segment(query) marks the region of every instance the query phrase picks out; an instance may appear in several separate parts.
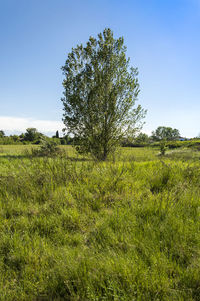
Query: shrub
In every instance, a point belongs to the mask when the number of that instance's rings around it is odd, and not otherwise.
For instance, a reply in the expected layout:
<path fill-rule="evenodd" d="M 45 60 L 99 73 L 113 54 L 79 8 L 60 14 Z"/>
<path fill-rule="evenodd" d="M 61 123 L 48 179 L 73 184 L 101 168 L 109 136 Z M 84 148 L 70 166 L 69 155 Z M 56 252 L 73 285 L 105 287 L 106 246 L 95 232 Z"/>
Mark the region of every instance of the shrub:
<path fill-rule="evenodd" d="M 36 149 L 32 149 L 32 155 L 37 156 L 53 156 L 57 155 L 61 152 L 56 141 L 49 140 L 42 138 L 40 144 L 40 148 Z"/>
<path fill-rule="evenodd" d="M 165 155 L 167 147 L 166 145 L 166 141 L 164 140 L 163 139 L 160 143 L 160 153 L 161 155 Z"/>

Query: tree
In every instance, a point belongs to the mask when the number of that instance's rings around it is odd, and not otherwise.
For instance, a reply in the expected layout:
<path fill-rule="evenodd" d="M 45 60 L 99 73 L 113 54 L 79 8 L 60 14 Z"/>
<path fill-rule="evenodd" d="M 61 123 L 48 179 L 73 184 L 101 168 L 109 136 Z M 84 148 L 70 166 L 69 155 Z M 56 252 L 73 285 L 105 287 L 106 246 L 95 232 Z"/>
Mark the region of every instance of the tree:
<path fill-rule="evenodd" d="M 36 140 L 39 140 L 41 138 L 42 134 L 38 132 L 36 128 L 27 128 L 25 133 L 24 135 L 24 139 L 25 141 L 36 142 Z"/>
<path fill-rule="evenodd" d="M 173 140 L 177 139 L 180 135 L 179 130 L 171 128 L 172 127 L 159 126 L 156 130 L 152 132 L 152 136 L 153 140 L 159 141 L 164 139 L 169 140 Z"/>
<path fill-rule="evenodd" d="M 135 142 L 138 143 L 148 143 L 149 142 L 149 138 L 147 134 L 143 133 L 141 133 L 136 137 Z"/>
<path fill-rule="evenodd" d="M 113 33 L 110 29 L 106 29 L 96 38 L 90 37 L 85 48 L 80 44 L 69 53 L 65 64 L 62 68 L 65 78 L 63 82 L 64 90 L 64 96 L 62 100 L 64 107 L 63 121 L 66 126 L 66 130 L 68 134 L 72 134 L 77 150 L 81 153 L 89 153 L 98 160 L 105 160 L 110 153 L 114 151 L 121 141 L 130 136 L 131 138 L 142 125 L 141 121 L 146 112 L 140 105 L 134 106 L 139 92 L 139 86 L 137 77 L 138 73 L 137 68 L 130 67 L 130 59 L 126 57 L 126 50 L 123 37 L 114 40 Z"/>
<path fill-rule="evenodd" d="M 19 142 L 20 141 L 20 137 L 17 135 L 11 135 L 10 138 L 12 138 L 14 142 Z"/>
<path fill-rule="evenodd" d="M 56 138 L 59 138 L 59 131 L 57 129 L 56 134 Z"/>
<path fill-rule="evenodd" d="M 6 137 L 5 136 L 5 134 L 3 130 L 0 130 L 0 138 Z"/>

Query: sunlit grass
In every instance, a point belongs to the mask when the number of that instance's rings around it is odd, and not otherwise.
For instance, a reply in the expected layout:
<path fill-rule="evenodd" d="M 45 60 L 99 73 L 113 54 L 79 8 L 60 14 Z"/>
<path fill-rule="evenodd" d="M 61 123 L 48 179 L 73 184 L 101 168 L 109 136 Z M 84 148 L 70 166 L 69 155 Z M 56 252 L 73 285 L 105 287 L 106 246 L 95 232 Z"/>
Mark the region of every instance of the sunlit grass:
<path fill-rule="evenodd" d="M 199 300 L 200 266 L 200 168 L 199 153 L 191 150 L 174 152 L 168 151 L 165 157 L 159 155 L 159 149 L 141 148 L 122 148 L 117 155 L 106 162 L 95 162 L 90 158 L 78 156 L 70 146 L 63 146 L 66 156 L 51 158 L 35 158 L 29 155 L 32 146 L 1 146 L 0 151 L 0 273 L 0 300 L 142 300 Z"/>

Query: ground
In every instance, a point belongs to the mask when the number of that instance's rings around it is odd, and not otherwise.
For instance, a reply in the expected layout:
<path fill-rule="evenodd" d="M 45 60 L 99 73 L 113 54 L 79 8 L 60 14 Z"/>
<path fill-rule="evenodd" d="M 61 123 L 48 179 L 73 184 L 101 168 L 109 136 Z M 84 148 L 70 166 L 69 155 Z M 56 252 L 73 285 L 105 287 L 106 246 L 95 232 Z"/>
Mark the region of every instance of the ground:
<path fill-rule="evenodd" d="M 90 158 L 78 157 L 70 146 L 63 147 L 64 152 L 55 158 L 30 157 L 31 146 L 0 146 L 0 266 L 0 300 L 128 300 L 200 300 L 200 151 L 190 149 L 181 149 L 167 152 L 165 156 L 160 156 L 157 148 L 123 148 L 107 162 L 95 162 Z"/>

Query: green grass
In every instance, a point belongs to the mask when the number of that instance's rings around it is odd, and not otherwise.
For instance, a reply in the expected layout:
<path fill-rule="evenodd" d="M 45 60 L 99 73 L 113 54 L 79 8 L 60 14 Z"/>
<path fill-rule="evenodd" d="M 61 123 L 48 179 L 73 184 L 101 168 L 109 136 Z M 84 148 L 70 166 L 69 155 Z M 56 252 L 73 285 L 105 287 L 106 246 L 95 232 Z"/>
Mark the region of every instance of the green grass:
<path fill-rule="evenodd" d="M 0 301 L 17 300 L 121 300 L 200 300 L 200 152 L 190 149 L 184 150 L 168 151 L 164 157 L 158 155 L 159 149 L 124 148 L 108 162 L 99 163 L 76 155 L 71 147 L 63 147 L 67 156 L 52 158 L 34 158 L 29 156 L 30 146 L 1 146 L 0 152 Z"/>

